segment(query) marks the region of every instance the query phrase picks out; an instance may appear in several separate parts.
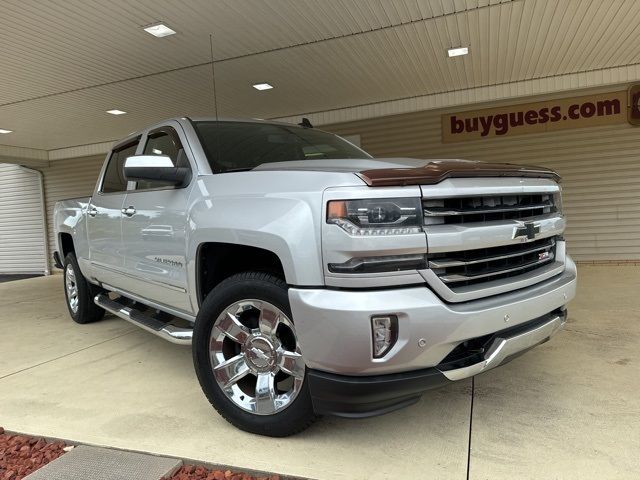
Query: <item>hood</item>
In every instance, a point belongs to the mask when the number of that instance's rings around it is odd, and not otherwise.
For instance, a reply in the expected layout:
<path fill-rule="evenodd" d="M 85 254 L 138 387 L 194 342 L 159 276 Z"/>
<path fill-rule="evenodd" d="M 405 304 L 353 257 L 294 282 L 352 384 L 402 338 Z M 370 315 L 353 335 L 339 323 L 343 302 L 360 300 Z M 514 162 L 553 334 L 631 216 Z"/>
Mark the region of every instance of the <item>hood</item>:
<path fill-rule="evenodd" d="M 414 168 L 424 165 L 426 161 L 418 159 L 406 158 L 359 159 L 348 159 L 325 159 L 305 160 L 265 163 L 254 168 L 253 170 L 287 170 L 310 171 L 341 172 L 358 172 L 364 170 L 398 168 Z"/>
<path fill-rule="evenodd" d="M 342 159 L 306 160 L 268 163 L 260 165 L 252 170 L 290 170 L 336 172 L 353 172 L 369 186 L 391 186 L 433 184 L 439 183 L 447 178 L 459 177 L 522 177 L 549 178 L 559 182 L 560 176 L 548 168 L 524 166 L 504 163 L 494 163 L 457 159 L 439 159 L 429 160 L 406 158 L 383 158 L 381 159 Z"/>

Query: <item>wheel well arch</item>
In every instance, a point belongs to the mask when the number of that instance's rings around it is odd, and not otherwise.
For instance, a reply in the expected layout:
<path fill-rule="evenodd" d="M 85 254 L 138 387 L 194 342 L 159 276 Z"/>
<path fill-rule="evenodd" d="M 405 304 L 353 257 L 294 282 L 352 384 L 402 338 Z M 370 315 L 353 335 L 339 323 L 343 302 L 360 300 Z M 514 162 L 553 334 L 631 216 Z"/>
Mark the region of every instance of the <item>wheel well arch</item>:
<path fill-rule="evenodd" d="M 70 233 L 63 233 L 65 232 L 59 234 L 59 242 L 61 262 L 65 260 L 64 259 L 68 253 L 73 252 L 75 253 L 75 249 L 72 236 Z"/>
<path fill-rule="evenodd" d="M 204 299 L 210 291 L 222 281 L 232 275 L 246 271 L 258 271 L 272 274 L 287 282 L 282 262 L 276 253 L 266 249 L 239 244 L 216 242 L 206 242 L 198 246 L 196 257 L 196 285 L 198 304 L 201 305 Z"/>

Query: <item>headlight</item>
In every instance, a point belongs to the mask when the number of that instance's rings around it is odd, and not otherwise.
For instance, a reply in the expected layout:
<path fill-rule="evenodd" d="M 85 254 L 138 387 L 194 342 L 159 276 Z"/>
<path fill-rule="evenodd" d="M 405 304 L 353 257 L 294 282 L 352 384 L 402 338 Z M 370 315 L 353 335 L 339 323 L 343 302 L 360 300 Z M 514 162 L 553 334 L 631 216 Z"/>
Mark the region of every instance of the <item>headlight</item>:
<path fill-rule="evenodd" d="M 327 207 L 327 222 L 338 225 L 352 235 L 397 235 L 418 233 L 422 231 L 422 208 L 420 198 L 367 199 L 357 200 L 339 200 L 329 201 Z"/>
<path fill-rule="evenodd" d="M 553 194 L 553 200 L 556 212 L 562 214 L 563 212 L 562 194 L 561 190 Z"/>

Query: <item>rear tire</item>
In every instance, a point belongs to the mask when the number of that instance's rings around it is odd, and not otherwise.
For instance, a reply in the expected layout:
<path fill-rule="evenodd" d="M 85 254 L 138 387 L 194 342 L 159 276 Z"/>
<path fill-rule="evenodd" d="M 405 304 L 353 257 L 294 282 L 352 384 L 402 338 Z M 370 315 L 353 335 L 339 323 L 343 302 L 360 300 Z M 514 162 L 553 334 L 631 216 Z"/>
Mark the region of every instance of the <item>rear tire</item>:
<path fill-rule="evenodd" d="M 196 320 L 193 336 L 193 358 L 197 377 L 206 396 L 221 416 L 236 427 L 252 433 L 275 437 L 284 437 L 300 432 L 312 424 L 317 417 L 314 412 L 308 386 L 306 370 L 293 325 L 286 283 L 279 278 L 267 273 L 245 272 L 227 278 L 211 291 L 203 303 Z"/>
<path fill-rule="evenodd" d="M 65 258 L 64 267 L 64 280 L 66 304 L 70 315 L 75 322 L 81 324 L 89 323 L 100 320 L 105 315 L 105 310 L 97 306 L 94 302 L 94 298 L 101 290 L 89 283 L 83 275 L 80 269 L 74 253 L 70 251 Z"/>

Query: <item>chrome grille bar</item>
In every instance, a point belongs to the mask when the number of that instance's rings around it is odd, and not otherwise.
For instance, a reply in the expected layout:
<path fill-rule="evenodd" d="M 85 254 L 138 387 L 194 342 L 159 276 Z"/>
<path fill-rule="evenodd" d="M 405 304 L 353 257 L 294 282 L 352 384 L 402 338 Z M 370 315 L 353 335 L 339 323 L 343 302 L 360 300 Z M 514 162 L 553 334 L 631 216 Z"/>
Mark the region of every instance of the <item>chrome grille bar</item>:
<path fill-rule="evenodd" d="M 493 194 L 464 197 L 432 198 L 423 198 L 423 215 L 425 225 L 450 224 L 459 224 L 497 220 L 521 219 L 553 213 L 557 212 L 553 193 L 542 192 L 537 193 L 497 195 Z"/>
<path fill-rule="evenodd" d="M 500 207 L 485 209 L 471 209 L 463 210 L 459 209 L 451 210 L 453 209 L 445 210 L 436 210 L 428 208 L 424 208 L 424 217 L 451 216 L 455 216 L 479 214 L 501 213 L 514 211 L 537 210 L 554 207 L 550 201 L 541 203 L 517 207 L 510 207 L 498 208 Z"/>
<path fill-rule="evenodd" d="M 555 261 L 557 241 L 556 237 L 547 237 L 527 243 L 516 243 L 492 247 L 442 253 L 429 254 L 428 265 L 441 282 L 453 290 L 460 287 L 489 282 L 494 280 L 517 276 L 540 268 Z"/>
<path fill-rule="evenodd" d="M 488 256 L 470 260 L 440 259 L 429 261 L 429 268 L 438 269 L 463 266 L 472 265 L 507 259 L 542 251 L 549 250 L 555 246 L 555 241 L 552 237 L 548 243 L 528 249 L 506 254 L 494 256 Z"/>
<path fill-rule="evenodd" d="M 554 256 L 551 254 L 547 258 L 540 260 L 523 264 L 516 267 L 504 269 L 500 269 L 472 275 L 455 274 L 447 275 L 442 275 L 438 277 L 446 284 L 468 281 L 516 272 L 522 270 L 533 267 L 541 266 L 553 260 Z"/>

